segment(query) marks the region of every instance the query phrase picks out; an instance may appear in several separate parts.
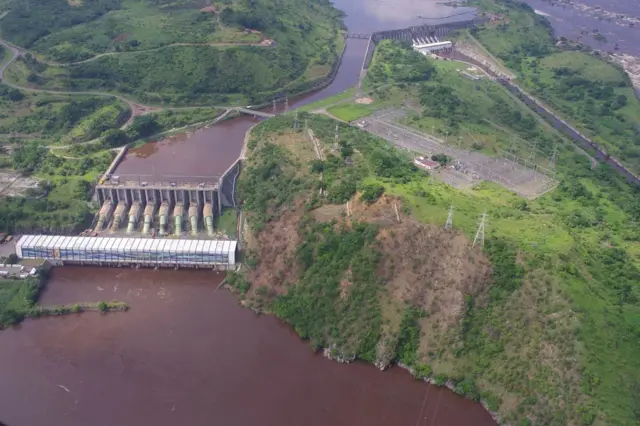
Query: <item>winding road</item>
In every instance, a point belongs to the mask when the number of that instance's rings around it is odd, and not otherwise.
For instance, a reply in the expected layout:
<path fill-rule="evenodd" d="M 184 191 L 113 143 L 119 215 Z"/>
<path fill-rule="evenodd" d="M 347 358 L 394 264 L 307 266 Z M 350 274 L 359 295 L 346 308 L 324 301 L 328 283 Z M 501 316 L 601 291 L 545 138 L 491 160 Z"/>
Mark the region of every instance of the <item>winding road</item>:
<path fill-rule="evenodd" d="M 26 49 L 18 49 L 23 54 L 28 53 L 37 58 L 38 62 L 51 66 L 67 67 L 79 65 L 97 60 L 104 57 L 151 52 L 162 50 L 173 47 L 198 46 L 221 47 L 273 47 L 269 44 L 238 42 L 239 43 L 226 42 L 204 42 L 200 43 L 192 42 L 177 42 L 154 48 L 133 51 L 111 52 L 102 53 L 83 60 L 72 62 L 62 62 L 50 61 L 43 59 L 37 54 Z M 6 42 L 2 43 L 6 45 Z"/>

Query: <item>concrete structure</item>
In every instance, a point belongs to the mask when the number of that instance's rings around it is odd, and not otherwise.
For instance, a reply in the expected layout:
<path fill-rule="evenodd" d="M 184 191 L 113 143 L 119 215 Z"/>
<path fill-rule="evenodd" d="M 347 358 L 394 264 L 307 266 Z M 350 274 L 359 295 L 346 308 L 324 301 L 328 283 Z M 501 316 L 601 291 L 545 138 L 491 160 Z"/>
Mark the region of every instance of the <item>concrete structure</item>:
<path fill-rule="evenodd" d="M 179 179 L 155 182 L 136 180 L 129 180 L 121 176 L 111 176 L 103 178 L 101 183 L 96 186 L 96 199 L 101 206 L 94 229 L 97 233 L 107 229 L 115 233 L 121 228 L 126 228 L 127 233 L 138 231 L 148 235 L 154 227 L 154 222 L 160 235 L 164 235 L 174 233 L 179 236 L 181 232 L 186 231 L 183 227 L 183 215 L 185 211 L 189 212 L 188 218 L 192 233 L 197 231 L 200 219 L 204 218 L 208 221 L 205 225 L 211 236 L 213 232 L 210 226 L 223 207 L 233 205 L 229 199 L 227 186 L 232 187 L 235 179 L 237 163 L 234 163 L 222 177 L 213 177 L 214 182 L 204 182 L 180 181 Z M 225 196 L 221 196 L 220 187 L 225 188 Z"/>
<path fill-rule="evenodd" d="M 16 243 L 16 254 L 21 259 L 45 259 L 56 265 L 71 264 L 84 264 L 121 266 L 176 267 L 212 268 L 226 270 L 231 269 L 235 266 L 237 241 L 130 238 L 82 237 L 38 235 L 25 235 Z"/>
<path fill-rule="evenodd" d="M 440 167 L 440 165 L 438 162 L 430 160 L 424 157 L 421 156 L 414 159 L 414 164 L 419 167 L 425 170 L 430 171 L 436 169 Z"/>
<path fill-rule="evenodd" d="M 440 41 L 438 37 L 433 36 L 433 37 L 427 36 L 423 38 L 418 37 L 414 39 L 412 45 L 414 50 L 426 55 L 430 53 L 444 51 L 451 51 L 453 47 L 453 43 L 450 41 Z"/>
<path fill-rule="evenodd" d="M 380 31 L 372 34 L 372 40 L 376 43 L 384 39 L 388 39 L 411 42 L 414 38 L 435 37 L 444 37 L 452 31 L 462 29 L 471 28 L 487 21 L 487 18 L 475 18 L 470 20 L 446 23 L 434 25 L 425 25 L 415 26 L 407 28 L 387 31 Z"/>

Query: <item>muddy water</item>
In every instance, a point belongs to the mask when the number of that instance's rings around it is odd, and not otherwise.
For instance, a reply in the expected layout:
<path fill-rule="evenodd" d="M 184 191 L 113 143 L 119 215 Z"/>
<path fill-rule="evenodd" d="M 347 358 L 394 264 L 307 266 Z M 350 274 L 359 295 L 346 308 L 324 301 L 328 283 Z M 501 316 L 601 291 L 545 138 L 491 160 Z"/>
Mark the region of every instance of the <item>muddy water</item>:
<path fill-rule="evenodd" d="M 363 364 L 340 365 L 313 353 L 306 343 L 300 341 L 292 330 L 272 317 L 260 317 L 239 306 L 232 295 L 215 287 L 223 275 L 201 271 L 165 271 L 67 267 L 55 269 L 41 303 L 50 304 L 117 299 L 125 301 L 132 307 L 128 312 L 103 315 L 93 313 L 25 321 L 21 327 L 0 332 L 0 420 L 10 426 L 29 426 L 43 424 L 55 426 L 201 425 L 356 426 L 482 426 L 495 424 L 482 407 L 443 389 L 413 380 L 407 372 L 396 368 L 382 374 L 372 366 Z"/>
<path fill-rule="evenodd" d="M 223 121 L 209 128 L 204 128 L 185 134 L 176 135 L 160 141 L 148 143 L 140 148 L 130 150 L 117 168 L 115 173 L 121 177 L 127 177 L 136 176 L 143 180 L 155 181 L 168 180 L 177 180 L 181 181 L 209 179 L 220 176 L 238 159 L 243 144 L 245 133 L 255 121 L 251 116 L 242 116 L 233 120 Z"/>

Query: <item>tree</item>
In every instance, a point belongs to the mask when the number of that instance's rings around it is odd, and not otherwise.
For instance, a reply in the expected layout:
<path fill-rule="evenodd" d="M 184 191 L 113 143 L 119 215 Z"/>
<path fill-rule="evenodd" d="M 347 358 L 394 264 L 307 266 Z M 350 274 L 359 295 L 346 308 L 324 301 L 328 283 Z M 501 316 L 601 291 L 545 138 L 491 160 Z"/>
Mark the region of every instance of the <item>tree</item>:
<path fill-rule="evenodd" d="M 108 147 L 116 147 L 124 145 L 129 142 L 129 138 L 126 132 L 122 130 L 118 129 L 112 129 L 102 132 L 103 144 Z"/>
<path fill-rule="evenodd" d="M 8 93 L 8 99 L 14 102 L 21 101 L 25 97 L 23 93 L 19 90 L 15 89 L 11 89 Z"/>
<path fill-rule="evenodd" d="M 379 197 L 383 194 L 385 189 L 383 185 L 379 183 L 375 182 L 376 183 L 371 183 L 363 185 L 361 189 L 361 199 L 362 199 L 369 204 L 371 204 L 378 200 Z"/>
<path fill-rule="evenodd" d="M 136 117 L 131 125 L 126 132 L 130 140 L 133 140 L 150 136 L 156 133 L 161 128 L 155 118 L 149 115 L 144 115 Z"/>

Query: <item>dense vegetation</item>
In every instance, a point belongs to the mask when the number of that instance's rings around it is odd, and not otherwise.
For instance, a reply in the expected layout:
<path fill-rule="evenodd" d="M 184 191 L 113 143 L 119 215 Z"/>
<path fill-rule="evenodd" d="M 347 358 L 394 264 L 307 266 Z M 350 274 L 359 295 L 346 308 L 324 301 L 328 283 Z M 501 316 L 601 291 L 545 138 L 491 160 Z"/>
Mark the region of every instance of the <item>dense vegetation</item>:
<path fill-rule="evenodd" d="M 287 0 L 276 9 L 266 0 L 237 0 L 214 5 L 220 14 L 198 11 L 195 1 L 189 1 L 155 4 L 149 1 L 98 2 L 86 1 L 72 7 L 64 0 L 46 0 L 45 7 L 26 10 L 23 1 L 3 19 L 17 26 L 1 26 L 5 36 L 17 44 L 32 48 L 64 61 L 75 60 L 119 46 L 121 50 L 142 50 L 138 52 L 110 55 L 67 67 L 48 66 L 34 59 L 23 58 L 11 67 L 8 77 L 19 82 L 60 89 L 116 91 L 131 94 L 143 102 L 198 103 L 212 105 L 233 102 L 257 102 L 267 100 L 277 93 L 302 91 L 318 80 L 326 76 L 340 53 L 342 41 L 339 35 L 339 13 L 327 2 L 310 2 L 306 0 Z M 262 37 L 276 39 L 277 47 L 192 46 L 188 44 L 213 37 L 218 25 L 236 29 L 243 34 L 245 28 L 261 32 Z M 128 38 L 130 33 L 113 25 L 122 14 L 137 19 L 150 20 L 143 28 L 135 26 L 130 29 L 133 33 L 147 31 L 147 40 Z M 50 20 L 40 14 L 50 6 L 67 19 Z M 14 17 L 22 17 L 37 25 L 38 29 L 26 25 L 20 30 Z M 168 32 L 153 24 L 154 19 L 160 19 L 176 31 Z M 186 16 L 196 17 L 198 25 L 186 25 L 180 20 Z M 187 44 L 153 50 L 147 48 L 179 42 Z M 152 8 L 155 15 L 148 16 L 146 8 Z"/>
<path fill-rule="evenodd" d="M 20 96 L 18 100 L 11 101 L 11 93 L 16 89 L 9 89 L 5 86 L 0 86 L 0 96 L 4 95 L 6 100 L 0 101 L 2 112 L 0 120 L 0 133 L 17 134 L 44 140 L 58 141 L 67 144 L 87 141 L 98 137 L 108 129 L 121 126 L 128 118 L 131 112 L 128 107 L 116 100 L 103 97 L 98 98 L 82 97 L 66 97 L 46 95 L 39 95 Z"/>
<path fill-rule="evenodd" d="M 637 173 L 640 169 L 640 105 L 630 81 L 622 69 L 599 58 L 598 54 L 567 47 L 557 47 L 548 21 L 543 17 L 536 15 L 530 6 L 510 0 L 497 2 L 493 0 L 479 0 L 478 4 L 487 10 L 505 17 L 502 22 L 491 23 L 472 31 L 476 38 L 492 53 L 518 74 L 524 87 L 540 98 L 554 109 L 575 123 L 591 138 L 619 160 Z"/>
<path fill-rule="evenodd" d="M 3 279 L 0 283 L 0 330 L 4 328 L 21 322 L 24 318 L 33 308 L 37 300 L 41 286 L 41 281 L 40 276 L 23 280 L 15 279 Z"/>
<path fill-rule="evenodd" d="M 92 184 L 100 173 L 107 168 L 114 154 L 110 152 L 99 153 L 75 159 L 61 157 L 44 148 L 38 142 L 24 143 L 15 149 L 5 165 L 27 175 L 32 175 L 41 180 L 38 189 L 28 191 L 25 197 L 0 197 L 0 231 L 19 232 L 67 232 L 76 231 L 91 223 L 94 208 L 90 202 Z"/>

